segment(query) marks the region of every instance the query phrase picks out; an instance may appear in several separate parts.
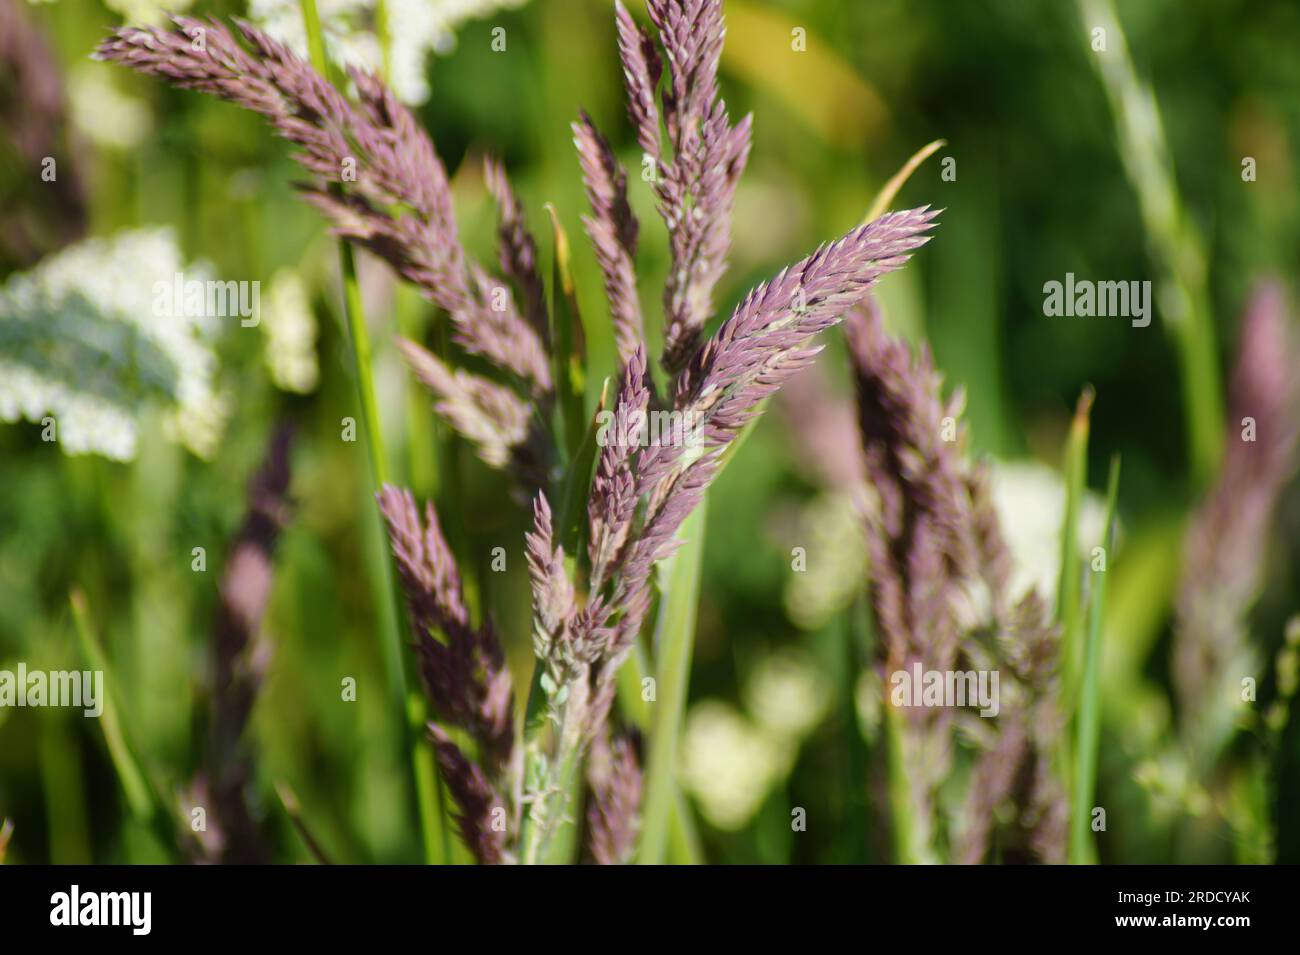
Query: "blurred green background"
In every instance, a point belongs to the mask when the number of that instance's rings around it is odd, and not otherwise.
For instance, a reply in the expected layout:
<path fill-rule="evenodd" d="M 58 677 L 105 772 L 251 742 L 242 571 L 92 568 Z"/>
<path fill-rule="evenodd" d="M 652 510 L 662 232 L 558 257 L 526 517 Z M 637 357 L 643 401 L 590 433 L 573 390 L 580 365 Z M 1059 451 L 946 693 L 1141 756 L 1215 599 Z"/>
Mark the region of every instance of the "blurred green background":
<path fill-rule="evenodd" d="M 1095 388 L 1088 485 L 1101 488 L 1110 455 L 1123 454 L 1122 546 L 1112 582 L 1099 795 L 1111 822 L 1097 842 L 1102 862 L 1242 861 L 1246 827 L 1220 824 L 1167 762 L 1174 711 L 1169 672 L 1171 598 L 1179 571 L 1178 530 L 1194 501 L 1176 347 L 1158 315 L 1151 325 L 1044 317 L 1042 283 L 1065 276 L 1161 281 L 1112 114 L 1074 2 L 1010 0 L 730 0 L 721 85 L 733 117 L 754 112 L 753 156 L 736 198 L 733 256 L 718 297 L 724 315 L 749 287 L 859 222 L 879 186 L 929 140 L 948 143 L 912 176 L 895 205 L 945 207 L 936 238 L 881 289 L 891 327 L 931 346 L 948 383 L 965 386 L 973 448 L 1036 478 L 1049 499 L 1075 400 L 1088 383 Z M 336 256 L 319 217 L 293 194 L 299 171 L 255 116 L 87 59 L 95 43 L 123 16 L 90 0 L 18 6 L 52 47 L 68 92 L 68 127 L 59 162 L 82 179 L 91 236 L 154 224 L 173 227 L 185 262 L 206 261 L 217 277 L 261 282 L 264 315 L 278 275 L 300 279 L 316 323 L 319 382 L 298 395 L 271 382 L 265 332 L 228 322 L 215 341 L 230 418 L 209 461 L 169 441 L 153 411 L 142 418 L 134 461 L 66 455 L 31 423 L 0 425 L 0 667 L 80 668 L 67 593 L 83 587 L 142 761 L 169 791 L 190 781 L 205 744 L 211 621 L 224 555 L 245 507 L 243 488 L 278 417 L 298 424 L 292 486 L 298 509 L 281 542 L 266 634 L 275 652 L 248 736 L 256 757 L 255 795 L 281 861 L 310 860 L 275 799 L 273 782 L 292 784 L 314 832 L 339 861 L 415 861 L 421 856 L 385 690 L 373 581 L 382 556 L 363 445 L 340 439 L 341 419 L 358 415 L 340 309 Z M 779 401 L 712 491 L 683 778 L 710 862 L 833 862 L 887 857 L 874 841 L 855 762 L 873 732 L 861 682 L 845 653 L 847 614 L 864 580 L 852 519 L 802 451 L 808 420 Z M 1300 140 L 1300 6 L 1290 0 L 1124 0 L 1119 11 L 1138 74 L 1155 90 L 1186 220 L 1202 241 L 1218 368 L 1230 368 L 1240 314 L 1251 280 L 1270 272 L 1292 281 L 1300 255 L 1295 149 Z M 480 174 L 485 152 L 504 159 L 548 259 L 550 242 L 542 203 L 553 202 L 570 235 L 595 382 L 613 371 L 615 357 L 597 268 L 578 219 L 586 210 L 568 124 L 585 107 L 633 171 L 641 165 L 624 113 L 611 4 L 601 0 L 537 0 L 460 25 L 454 48 L 427 61 L 431 97 L 417 109 L 451 172 L 467 247 L 494 263 L 494 216 Z M 427 333 L 432 314 L 364 257 L 361 268 L 377 359 L 382 416 L 394 471 L 462 526 L 481 602 L 492 607 L 522 687 L 530 661 L 523 507 L 509 503 L 505 481 L 459 448 L 457 481 L 435 489 L 424 456 L 434 425 L 391 344 L 398 329 Z M 63 710 L 0 710 L 0 815 L 15 822 L 8 862 L 165 861 L 163 846 L 128 814 L 97 723 Z M 1300 610 L 1300 498 L 1291 487 L 1267 542 L 1265 591 L 1250 616 L 1251 638 L 1265 662 L 1281 647 L 1286 618 Z M 1300 727 L 1285 730 L 1268 807 L 1281 861 L 1300 860 Z M 642 224 L 640 271 L 653 348 L 667 245 L 650 191 L 633 176 L 632 201 Z M 0 152 L 0 205 L 41 202 L 14 155 Z M 848 402 L 843 342 L 834 334 L 820 362 L 829 391 Z M 1055 540 L 1060 518 L 1049 502 L 1028 513 L 1025 536 Z M 821 565 L 797 581 L 789 550 L 806 542 Z M 243 4 L 198 1 L 189 13 L 242 16 Z M 489 553 L 506 548 L 508 573 L 489 573 Z M 791 808 L 807 808 L 808 832 L 791 833 Z M 358 680 L 356 703 L 339 700 L 343 678 Z M 207 548 L 207 572 L 190 570 L 195 546 Z M 1256 157 L 1258 180 L 1242 182 L 1241 160 Z M 493 28 L 505 27 L 506 50 L 492 50 Z M 0 276 L 32 265 L 9 255 Z M 806 30 L 806 50 L 791 49 L 794 30 Z M 1265 665 L 1260 700 L 1275 693 Z"/>

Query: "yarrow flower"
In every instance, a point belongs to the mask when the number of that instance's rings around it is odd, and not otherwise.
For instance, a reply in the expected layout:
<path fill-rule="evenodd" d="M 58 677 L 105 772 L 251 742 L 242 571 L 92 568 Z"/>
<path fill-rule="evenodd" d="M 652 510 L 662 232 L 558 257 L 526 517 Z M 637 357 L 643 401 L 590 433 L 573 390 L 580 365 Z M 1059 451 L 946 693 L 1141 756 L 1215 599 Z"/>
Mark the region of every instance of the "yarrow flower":
<path fill-rule="evenodd" d="M 83 241 L 51 256 L 30 271 L 12 276 L 0 290 L 0 420 L 15 422 L 21 418 L 48 425 L 51 418 L 58 443 L 67 455 L 93 453 L 124 462 L 134 458 L 140 427 L 147 411 L 162 410 L 165 434 L 203 458 L 213 455 L 224 428 L 228 404 L 217 383 L 218 359 L 212 348 L 218 324 L 214 316 L 190 310 L 181 315 L 160 315 L 155 312 L 155 283 L 170 283 L 180 271 L 200 280 L 210 273 L 202 266 L 185 267 L 174 233 L 168 228 L 151 228 Z"/>

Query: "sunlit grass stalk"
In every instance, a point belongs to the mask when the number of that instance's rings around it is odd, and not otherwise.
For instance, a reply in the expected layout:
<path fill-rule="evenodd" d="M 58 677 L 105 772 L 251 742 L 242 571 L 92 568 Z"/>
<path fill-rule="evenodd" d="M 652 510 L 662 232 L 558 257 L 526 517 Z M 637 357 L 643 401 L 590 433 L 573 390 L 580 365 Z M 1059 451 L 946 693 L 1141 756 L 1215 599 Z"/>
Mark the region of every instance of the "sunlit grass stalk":
<path fill-rule="evenodd" d="M 658 573 L 665 583 L 656 626 L 655 701 L 645 777 L 641 832 L 636 860 L 641 864 L 661 864 L 665 861 L 669 839 L 671 814 L 677 795 L 675 779 L 679 740 L 687 700 L 690 664 L 692 659 L 707 515 L 707 500 L 705 496 L 679 529 L 679 537 L 683 542 L 679 550 L 659 566 Z"/>
<path fill-rule="evenodd" d="M 375 11 L 375 30 L 379 44 L 381 55 L 381 70 L 385 83 L 390 82 L 392 65 L 392 35 L 387 0 L 376 0 Z"/>
<path fill-rule="evenodd" d="M 392 706 L 402 728 L 403 745 L 408 753 L 426 862 L 449 862 L 443 815 L 435 786 L 421 781 L 421 773 L 431 768 L 431 761 L 424 754 L 423 730 L 428 710 L 419 693 L 409 690 L 401 638 L 404 607 L 393 576 L 390 557 L 382 560 L 385 584 L 375 596 L 393 604 L 393 625 L 384 627 L 383 642 Z M 389 481 L 374 387 L 371 348 L 353 250 L 345 240 L 338 241 L 345 312 L 372 479 L 375 491 Z M 336 73 L 326 55 L 323 32 L 315 0 L 300 0 L 311 62 L 320 74 L 336 82 Z M 381 18 L 383 48 L 387 49 L 386 15 Z M 371 522 L 377 520 L 372 511 Z"/>
<path fill-rule="evenodd" d="M 920 864 L 926 861 L 926 853 L 922 845 L 913 807 L 910 784 L 904 764 L 902 735 L 904 714 L 887 700 L 882 707 L 882 732 L 886 749 L 888 797 L 894 862 L 901 864 Z"/>
<path fill-rule="evenodd" d="M 1162 316 L 1175 344 L 1180 365 L 1182 399 L 1190 462 L 1196 486 L 1202 489 L 1212 481 L 1218 470 L 1223 453 L 1223 389 L 1207 279 L 1206 254 L 1200 237 L 1181 202 L 1157 102 L 1152 89 L 1137 77 L 1122 28 L 1110 0 L 1077 0 L 1085 39 L 1092 43 L 1094 30 L 1103 29 L 1104 50 L 1089 49 L 1112 109 L 1122 162 L 1136 194 L 1149 248 L 1158 272 Z"/>
<path fill-rule="evenodd" d="M 544 205 L 552 225 L 552 261 L 546 293 L 554 347 L 552 357 L 562 439 L 555 442 L 564 455 L 564 473 L 555 485 L 555 498 L 560 502 L 558 535 L 566 554 L 566 572 L 572 579 L 581 554 L 585 554 L 586 504 L 598 447 L 599 414 L 608 400 L 609 379 L 603 384 L 596 415 L 585 421 L 585 356 L 582 344 L 583 334 L 572 273 L 568 239 L 553 203 Z M 521 820 L 520 861 L 524 864 L 572 862 L 578 828 L 572 823 L 579 807 L 581 786 L 581 747 L 568 718 L 569 708 L 563 706 L 559 724 L 550 723 L 542 681 L 544 664 L 536 662 L 524 715 L 524 778 L 526 787 L 537 781 L 541 795 L 536 802 L 525 807 Z M 547 738 L 554 740 L 554 754 L 546 755 Z"/>
<path fill-rule="evenodd" d="M 645 735 L 648 731 L 653 717 L 652 706 L 643 693 L 644 681 L 651 676 L 651 668 L 643 642 L 638 640 L 629 658 L 620 671 L 618 681 L 618 698 L 624 717 Z M 675 795 L 670 808 L 669 833 L 666 861 L 670 864 L 700 865 L 703 860 L 702 851 L 687 802 L 678 785 L 674 783 Z"/>
<path fill-rule="evenodd" d="M 1095 862 L 1096 851 L 1089 835 L 1091 817 L 1095 796 L 1101 721 L 1101 696 L 1100 679 L 1102 630 L 1105 611 L 1106 577 L 1112 564 L 1120 463 L 1118 455 L 1111 460 L 1108 484 L 1106 510 L 1101 555 L 1102 565 L 1092 571 L 1088 617 L 1087 643 L 1075 733 L 1075 758 L 1074 791 L 1071 806 L 1069 860 L 1073 865 Z"/>
<path fill-rule="evenodd" d="M 695 863 L 701 859 L 697 837 L 692 826 L 688 808 L 676 781 L 678 744 L 687 702 L 690 664 L 693 655 L 708 501 L 707 492 L 677 533 L 684 542 L 678 551 L 659 568 L 659 579 L 665 582 L 657 621 L 654 662 L 646 661 L 642 646 L 636 647 L 640 676 L 633 671 L 634 683 L 621 679 L 620 696 L 625 706 L 640 707 L 642 725 L 650 730 L 637 860 L 641 864 L 660 864 L 666 861 Z M 720 475 L 752 434 L 766 401 L 723 453 L 719 469 Z M 651 672 L 655 681 L 655 704 L 652 708 L 642 695 L 642 682 Z M 623 674 L 628 674 L 633 662 L 624 663 Z"/>

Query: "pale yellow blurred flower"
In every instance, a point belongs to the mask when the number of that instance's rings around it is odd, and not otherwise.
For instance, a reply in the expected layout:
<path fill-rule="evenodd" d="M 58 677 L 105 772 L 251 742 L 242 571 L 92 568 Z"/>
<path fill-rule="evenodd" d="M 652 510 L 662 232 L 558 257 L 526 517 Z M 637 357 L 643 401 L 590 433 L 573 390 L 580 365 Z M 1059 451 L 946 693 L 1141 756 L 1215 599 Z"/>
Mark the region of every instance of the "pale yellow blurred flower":
<path fill-rule="evenodd" d="M 799 523 L 804 540 L 791 542 L 804 548 L 806 565 L 803 570 L 789 569 L 783 593 L 783 601 L 788 618 L 802 629 L 817 630 L 849 605 L 865 584 L 867 573 L 864 527 L 852 499 L 846 493 L 826 492 L 815 497 L 801 510 Z"/>
<path fill-rule="evenodd" d="M 152 129 L 151 117 L 147 107 L 141 100 L 123 93 L 117 86 L 115 76 L 121 72 L 102 64 L 86 64 L 77 68 L 71 76 L 69 99 L 72 123 L 76 129 L 97 145 L 108 148 L 123 150 L 138 146 Z"/>
<path fill-rule="evenodd" d="M 794 741 L 802 739 L 818 725 L 826 713 L 829 689 L 821 672 L 800 651 L 785 649 L 764 657 L 751 673 L 746 685 L 745 702 L 748 710 L 760 727 L 775 736 Z"/>
<path fill-rule="evenodd" d="M 272 278 L 268 306 L 262 315 L 261 327 L 266 338 L 264 356 L 273 385 L 284 391 L 300 394 L 311 393 L 319 382 L 319 369 L 316 351 L 317 323 L 311 308 L 309 291 L 301 275 L 293 269 L 281 269 Z"/>
<path fill-rule="evenodd" d="M 781 742 L 757 728 L 738 710 L 730 704 L 719 700 L 706 700 L 693 705 L 687 716 L 681 755 L 681 779 L 687 791 L 694 797 L 707 820 L 718 828 L 731 831 L 743 827 L 758 810 L 773 785 L 788 772 L 792 753 Z"/>

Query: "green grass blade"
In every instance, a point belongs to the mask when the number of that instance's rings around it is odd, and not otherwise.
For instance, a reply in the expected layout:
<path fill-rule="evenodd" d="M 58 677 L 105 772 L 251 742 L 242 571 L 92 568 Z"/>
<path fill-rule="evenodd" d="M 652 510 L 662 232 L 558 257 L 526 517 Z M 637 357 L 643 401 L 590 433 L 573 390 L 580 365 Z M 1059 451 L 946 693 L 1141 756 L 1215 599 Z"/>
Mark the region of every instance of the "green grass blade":
<path fill-rule="evenodd" d="M 170 811 L 159 790 L 141 768 L 136 758 L 121 716 L 114 674 L 101 647 L 92 630 L 87 602 L 82 590 L 73 588 L 69 596 L 75 630 L 82 655 L 89 669 L 103 673 L 102 712 L 98 720 L 112 762 L 133 817 L 151 829 L 163 844 L 179 851 L 181 831 L 177 817 Z"/>
<path fill-rule="evenodd" d="M 586 509 L 598 450 L 598 435 L 600 428 L 600 413 L 606 410 L 609 397 L 610 381 L 608 377 L 603 384 L 599 403 L 571 464 L 565 483 L 559 521 L 559 537 L 562 545 L 571 560 L 585 564 L 586 560 L 588 526 Z"/>
<path fill-rule="evenodd" d="M 105 691 L 100 724 L 110 756 L 132 813 L 139 819 L 148 820 L 157 809 L 154 796 L 127 743 L 114 688 L 114 681 L 105 656 L 91 630 L 88 610 L 84 594 L 79 590 L 73 590 L 70 599 L 75 627 L 82 654 L 90 669 L 104 673 Z"/>
<path fill-rule="evenodd" d="M 1066 495 L 1062 522 L 1060 564 L 1056 609 L 1056 621 L 1062 632 L 1063 677 L 1065 705 L 1068 712 L 1077 694 L 1082 665 L 1084 624 L 1082 601 L 1083 563 L 1079 553 L 1078 526 L 1081 507 L 1086 490 L 1090 413 L 1094 398 L 1092 387 L 1086 387 L 1079 398 L 1067 441 L 1063 465 Z"/>
<path fill-rule="evenodd" d="M 646 700 L 642 690 L 643 682 L 650 674 L 650 665 L 643 643 L 638 639 L 631 654 L 619 672 L 617 689 L 619 702 L 624 718 L 645 735 L 648 731 L 652 715 L 651 704 Z M 675 798 L 670 809 L 670 829 L 666 862 L 677 865 L 695 865 L 703 863 L 703 853 L 688 802 L 678 786 L 674 784 Z"/>
<path fill-rule="evenodd" d="M 1079 709 L 1076 722 L 1074 797 L 1072 801 L 1069 860 L 1073 864 L 1086 864 L 1095 861 L 1096 851 L 1089 834 L 1091 816 L 1095 795 L 1101 720 L 1101 694 L 1100 681 L 1102 628 L 1105 611 L 1106 575 L 1113 558 L 1114 535 L 1120 468 L 1120 462 L 1118 456 L 1111 459 L 1101 557 L 1105 563 L 1092 571 L 1088 619 L 1088 635 Z"/>
<path fill-rule="evenodd" d="M 678 797 L 675 777 L 679 741 L 687 698 L 690 664 L 692 660 L 708 502 L 705 498 L 682 524 L 677 535 L 683 542 L 679 550 L 659 566 L 660 579 L 664 582 L 656 632 L 656 694 L 646 769 L 641 833 L 637 857 L 639 864 L 662 864 L 665 860 L 669 841 L 671 811 Z"/>
<path fill-rule="evenodd" d="M 586 369 L 585 338 L 572 275 L 569 241 L 553 204 L 547 203 L 545 207 L 552 221 L 553 247 L 552 276 L 549 290 L 557 394 L 564 430 L 564 445 L 571 460 L 578 455 L 586 428 L 585 417 L 585 383 Z"/>
<path fill-rule="evenodd" d="M 302 816 L 299 802 L 295 792 L 286 782 L 276 782 L 274 788 L 283 810 L 310 853 L 320 865 L 330 865 L 334 863 L 319 841 L 314 835 Z"/>
<path fill-rule="evenodd" d="M 886 700 L 882 707 L 882 727 L 886 750 L 892 843 L 895 863 L 909 865 L 922 864 L 928 860 L 928 854 L 923 844 L 919 822 L 913 810 L 909 781 L 903 761 L 903 713 Z"/>

